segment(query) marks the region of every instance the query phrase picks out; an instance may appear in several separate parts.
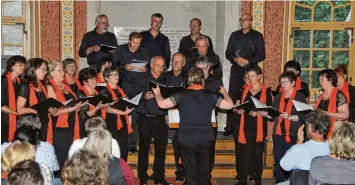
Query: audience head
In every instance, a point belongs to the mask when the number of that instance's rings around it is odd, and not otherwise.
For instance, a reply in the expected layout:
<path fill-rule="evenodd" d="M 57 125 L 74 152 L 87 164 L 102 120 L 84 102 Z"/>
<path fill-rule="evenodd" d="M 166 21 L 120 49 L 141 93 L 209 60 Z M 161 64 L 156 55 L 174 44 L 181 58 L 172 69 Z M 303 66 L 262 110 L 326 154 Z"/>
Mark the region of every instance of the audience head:
<path fill-rule="evenodd" d="M 181 53 L 175 53 L 174 55 L 173 53 L 172 60 L 172 70 L 175 71 L 182 71 L 182 70 L 186 63 L 186 59 L 184 55 Z"/>
<path fill-rule="evenodd" d="M 320 85 L 323 90 L 331 86 L 336 87 L 337 85 L 337 76 L 334 70 L 330 69 L 325 69 L 321 71 L 320 71 L 318 75 Z"/>
<path fill-rule="evenodd" d="M 65 72 L 64 71 L 63 67 L 63 63 L 53 60 L 51 61 L 49 61 L 48 64 L 49 71 L 48 78 L 51 79 L 55 80 L 56 81 L 62 82 L 64 79 Z"/>
<path fill-rule="evenodd" d="M 248 80 L 251 85 L 253 85 L 259 83 L 260 83 L 260 81 L 262 74 L 262 70 L 260 66 L 256 65 L 250 65 L 247 69 Z"/>
<path fill-rule="evenodd" d="M 26 62 L 26 58 L 22 56 L 18 55 L 17 55 L 10 57 L 7 61 L 4 73 L 5 74 L 9 72 L 14 72 L 18 75 L 22 75 L 24 73 Z"/>
<path fill-rule="evenodd" d="M 63 67 L 65 72 L 70 75 L 75 75 L 77 69 L 77 65 L 75 60 L 72 58 L 66 58 L 68 59 L 64 59 L 63 62 Z"/>
<path fill-rule="evenodd" d="M 99 61 L 98 60 L 97 67 L 97 72 L 99 72 L 103 73 L 104 69 L 110 66 L 112 66 L 112 58 L 104 57 Z"/>
<path fill-rule="evenodd" d="M 105 68 L 102 75 L 103 75 L 104 78 L 107 83 L 112 84 L 116 84 L 114 85 L 118 84 L 119 80 L 119 69 L 115 67 L 111 66 L 110 66 L 106 68 Z"/>
<path fill-rule="evenodd" d="M 143 39 L 143 36 L 138 32 L 132 32 L 131 34 L 130 32 L 128 44 L 129 48 L 131 51 L 132 52 L 136 52 L 139 48 Z"/>
<path fill-rule="evenodd" d="M 152 13 L 151 20 L 151 29 L 153 29 L 155 31 L 159 31 L 161 27 L 163 22 L 163 18 L 162 14 L 158 13 L 154 13 L 153 15 Z"/>
<path fill-rule="evenodd" d="M 205 56 L 207 54 L 209 45 L 209 41 L 207 37 L 200 35 L 202 36 L 198 36 L 195 41 L 195 46 L 196 44 L 197 52 L 200 54 L 198 55 Z"/>
<path fill-rule="evenodd" d="M 109 24 L 107 16 L 105 14 L 101 14 L 97 16 L 95 20 L 96 28 L 96 30 L 100 33 L 105 33 L 107 31 Z"/>
<path fill-rule="evenodd" d="M 24 78 L 26 80 L 29 82 L 33 83 L 36 87 L 38 85 L 38 81 L 44 80 L 46 76 L 48 71 L 47 66 L 48 65 L 47 61 L 44 60 L 40 58 L 32 58 L 27 61 L 27 63 Z"/>
<path fill-rule="evenodd" d="M 40 144 L 41 140 L 41 133 L 40 129 L 35 128 L 35 127 L 28 125 L 24 125 L 20 127 L 15 131 L 14 137 L 14 141 L 18 141 L 25 142 L 29 143 L 36 147 L 37 146 Z"/>
<path fill-rule="evenodd" d="M 18 118 L 17 125 L 18 128 L 24 125 L 27 125 L 32 126 L 38 129 L 41 129 L 41 122 L 39 118 L 36 114 L 27 114 L 22 116 L 21 116 Z"/>
<path fill-rule="evenodd" d="M 293 89 L 294 85 L 295 87 L 295 83 L 297 79 L 297 78 L 296 74 L 293 72 L 285 71 L 287 72 L 284 72 L 280 75 L 279 80 L 280 85 L 284 92 L 288 92 Z"/>
<path fill-rule="evenodd" d="M 106 123 L 104 119 L 100 117 L 95 117 L 88 119 L 85 123 L 85 130 L 87 134 L 89 134 L 93 132 L 94 130 L 99 129 L 106 129 Z"/>
<path fill-rule="evenodd" d="M 347 81 L 348 73 L 347 66 L 345 65 L 341 65 L 337 66 L 334 70 L 337 76 L 337 84 L 338 88 L 341 88 L 346 81 Z"/>
<path fill-rule="evenodd" d="M 355 160 L 355 124 L 353 123 L 347 123 L 340 121 L 335 124 L 334 130 L 332 135 L 329 141 L 330 147 L 330 153 L 336 157 L 342 159 L 351 160 Z"/>
<path fill-rule="evenodd" d="M 309 113 L 305 121 L 305 122 L 307 126 L 306 132 L 307 130 L 307 136 L 312 139 L 313 139 L 320 136 L 324 138 L 322 139 L 326 139 L 328 132 L 330 124 L 330 120 L 328 116 L 324 113 L 321 111 L 317 110 Z"/>
<path fill-rule="evenodd" d="M 95 89 L 96 85 L 96 75 L 97 75 L 95 71 L 93 69 L 89 68 L 85 68 L 81 69 L 79 73 L 79 77 L 78 80 L 80 81 L 81 85 L 86 86 L 92 89 Z"/>
<path fill-rule="evenodd" d="M 110 132 L 106 130 L 102 129 L 96 129 L 89 134 L 83 147 L 83 151 L 84 150 L 88 151 L 98 156 L 100 160 L 107 164 L 110 157 L 112 153 L 112 136 Z"/>
<path fill-rule="evenodd" d="M 44 179 L 41 173 L 40 165 L 33 160 L 25 160 L 20 162 L 13 167 L 8 175 L 8 181 L 7 185 L 44 185 Z"/>
<path fill-rule="evenodd" d="M 156 56 L 151 59 L 151 72 L 155 75 L 159 76 L 160 75 L 164 72 L 165 66 L 165 59 L 163 57 L 159 56 Z"/>
<path fill-rule="evenodd" d="M 26 160 L 34 160 L 35 156 L 35 150 L 34 146 L 28 143 L 19 141 L 14 141 L 8 146 L 4 152 L 1 157 L 1 170 L 6 174 L 8 174 L 15 165 L 20 162 Z"/>
<path fill-rule="evenodd" d="M 205 78 L 207 78 L 209 76 L 209 72 L 211 67 L 210 60 L 209 62 L 208 57 L 204 56 L 201 56 L 197 58 L 196 61 L 196 67 L 202 69 L 204 73 Z"/>
<path fill-rule="evenodd" d="M 66 162 L 61 173 L 62 177 L 62 181 L 63 185 L 108 185 L 108 177 L 107 166 L 94 154 L 88 151 L 82 150 L 81 151 L 74 153 L 72 157 L 68 160 Z"/>
<path fill-rule="evenodd" d="M 247 13 L 243 13 L 239 20 L 240 22 L 241 28 L 244 30 L 248 29 L 247 30 L 252 28 L 253 18 L 251 14 Z"/>
<path fill-rule="evenodd" d="M 188 85 L 190 86 L 195 84 L 204 85 L 205 78 L 204 73 L 204 71 L 200 68 L 194 67 L 190 69 L 188 73 Z"/>
<path fill-rule="evenodd" d="M 295 60 L 291 60 L 287 62 L 284 66 L 284 71 L 288 71 L 293 72 L 298 76 L 300 76 L 301 72 L 301 67 L 299 63 Z"/>
<path fill-rule="evenodd" d="M 191 34 L 195 34 L 200 33 L 200 32 L 202 28 L 202 24 L 201 20 L 197 18 L 193 18 L 190 22 L 190 28 Z"/>

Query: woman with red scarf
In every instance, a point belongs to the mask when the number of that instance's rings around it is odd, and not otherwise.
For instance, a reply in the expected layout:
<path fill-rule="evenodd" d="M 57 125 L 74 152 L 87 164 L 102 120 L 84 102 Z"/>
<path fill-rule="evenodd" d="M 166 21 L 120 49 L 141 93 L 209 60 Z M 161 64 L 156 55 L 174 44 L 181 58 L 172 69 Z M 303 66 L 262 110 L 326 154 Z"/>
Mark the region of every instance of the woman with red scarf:
<path fill-rule="evenodd" d="M 100 62 L 98 62 L 97 67 L 97 74 L 96 79 L 97 83 L 105 83 L 105 80 L 103 74 L 104 69 L 108 67 L 112 66 L 112 59 L 106 58 L 102 58 Z"/>
<path fill-rule="evenodd" d="M 334 70 L 330 69 L 325 69 L 320 71 L 318 75 L 320 85 L 323 91 L 319 98 L 314 106 L 315 109 L 319 109 L 324 111 L 330 118 L 330 126 L 328 134 L 326 139 L 329 139 L 333 132 L 333 128 L 336 120 L 347 120 L 349 116 L 349 105 L 347 101 L 347 98 L 341 90 L 338 90 L 337 85 L 338 82 L 337 75 Z"/>
<path fill-rule="evenodd" d="M 355 123 L 355 87 L 350 85 L 348 82 L 348 71 L 346 66 L 344 65 L 339 65 L 339 66 L 334 69 L 334 70 L 337 75 L 337 80 L 338 80 L 337 84 L 337 88 L 346 96 L 348 104 L 349 104 L 349 118 L 348 120 L 353 123 Z"/>
<path fill-rule="evenodd" d="M 77 65 L 75 60 L 71 58 L 66 58 L 68 59 L 63 60 L 63 65 L 65 73 L 64 79 L 64 83 L 66 83 L 66 85 L 69 85 L 71 89 L 76 94 L 81 87 L 81 85 L 79 81 L 76 77 Z"/>
<path fill-rule="evenodd" d="M 16 103 L 18 115 L 33 114 L 38 115 L 41 121 L 41 135 L 43 140 L 50 142 L 49 138 L 47 136 L 48 128 L 51 126 L 52 122 L 47 112 L 43 113 L 42 112 L 38 112 L 30 107 L 39 103 L 45 100 L 49 97 L 47 90 L 43 82 L 45 79 L 47 72 L 47 61 L 40 58 L 32 58 L 27 61 L 27 65 L 24 76 L 23 81 L 20 86 L 18 94 L 17 102 Z"/>
<path fill-rule="evenodd" d="M 241 115 L 240 122 L 239 132 L 238 136 L 237 145 L 236 158 L 238 158 L 237 168 L 239 180 L 238 185 L 246 185 L 247 181 L 248 173 L 250 178 L 255 180 L 255 185 L 261 185 L 261 180 L 263 168 L 263 156 L 262 154 L 264 150 L 264 139 L 267 133 L 267 119 L 260 114 L 260 112 L 252 111 L 241 109 L 236 112 Z M 262 72 L 261 68 L 258 66 L 250 66 L 247 70 L 249 84 L 243 89 L 241 98 L 240 103 L 243 103 L 247 101 L 252 102 L 251 96 L 268 105 L 272 105 L 272 101 L 271 92 L 264 85 L 260 83 Z"/>
<path fill-rule="evenodd" d="M 273 103 L 273 107 L 281 113 L 279 117 L 273 118 L 275 119 L 273 131 L 273 141 L 274 153 L 275 165 L 274 174 L 276 179 L 276 183 L 284 182 L 290 177 L 290 173 L 283 170 L 280 165 L 280 161 L 288 149 L 289 149 L 296 143 L 297 137 L 297 132 L 299 128 L 304 122 L 305 118 L 304 114 L 298 112 L 293 105 L 292 99 L 303 103 L 307 103 L 306 99 L 303 92 L 297 91 L 296 84 L 297 77 L 294 72 L 288 72 L 286 71 L 279 76 L 280 84 L 283 92 L 277 95 L 276 96 Z M 270 118 L 270 117 L 267 113 L 263 112 L 261 114 Z"/>
<path fill-rule="evenodd" d="M 129 136 L 133 131 L 130 124 L 129 119 L 129 114 L 134 110 L 129 108 L 125 106 L 125 105 L 121 99 L 121 97 L 127 97 L 124 91 L 117 85 L 119 80 L 119 73 L 117 68 L 110 66 L 103 71 L 103 75 L 106 82 L 107 83 L 106 88 L 103 93 L 104 93 L 111 99 L 118 102 L 116 108 L 111 108 L 111 107 L 107 109 L 107 114 L 106 118 L 107 128 L 111 133 L 113 138 L 117 140 L 119 144 L 121 151 L 121 158 L 127 161 L 128 153 L 128 142 Z"/>
<path fill-rule="evenodd" d="M 67 158 L 69 149 L 73 141 L 80 138 L 80 134 L 79 119 L 78 115 L 77 110 L 79 110 L 84 103 L 80 102 L 72 107 L 64 107 L 57 110 L 53 114 L 52 121 L 52 128 L 50 132 L 48 132 L 47 137 L 50 143 L 53 143 L 60 167 L 63 167 L 64 163 Z M 75 100 L 78 98 L 68 85 L 63 82 L 65 73 L 64 72 L 62 63 L 55 61 L 51 61 L 48 63 L 49 73 L 48 77 L 49 81 L 47 88 L 49 97 L 51 97 L 63 103 L 69 100 Z"/>
<path fill-rule="evenodd" d="M 6 64 L 5 72 L 1 77 L 1 135 L 1 143 L 12 141 L 14 134 L 16 130 L 16 116 L 17 118 L 16 96 L 19 88 L 20 80 L 19 76 L 20 76 L 24 73 L 26 58 L 22 56 L 17 55 L 9 58 Z"/>

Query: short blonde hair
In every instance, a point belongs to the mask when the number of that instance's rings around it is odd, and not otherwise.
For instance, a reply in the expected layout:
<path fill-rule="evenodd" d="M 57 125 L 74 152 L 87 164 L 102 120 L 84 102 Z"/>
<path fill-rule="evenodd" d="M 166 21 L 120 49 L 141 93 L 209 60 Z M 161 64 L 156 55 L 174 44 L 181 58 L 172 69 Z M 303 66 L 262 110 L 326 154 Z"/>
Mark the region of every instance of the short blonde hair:
<path fill-rule="evenodd" d="M 188 85 L 190 86 L 194 84 L 197 84 L 204 85 L 205 78 L 204 73 L 205 72 L 201 69 L 196 67 L 194 67 L 190 69 L 188 73 Z"/>
<path fill-rule="evenodd" d="M 61 65 L 63 68 L 64 66 L 63 67 L 63 63 L 60 62 L 55 60 L 52 60 L 48 62 L 48 67 L 49 71 L 48 69 L 49 73 L 47 74 L 47 78 L 50 79 L 54 78 L 52 77 L 51 74 L 55 69 L 57 66 Z"/>
<path fill-rule="evenodd" d="M 340 158 L 343 159 L 351 160 L 355 160 L 355 125 L 352 123 L 345 123 L 341 121 L 340 121 L 336 123 L 332 136 L 329 141 L 330 147 L 330 153 L 335 155 L 335 156 Z"/>
<path fill-rule="evenodd" d="M 5 151 L 2 155 L 1 158 L 1 170 L 6 174 L 8 174 L 15 165 L 20 162 L 26 160 L 34 160 L 35 158 L 35 147 L 27 142 L 15 141 L 7 147 Z"/>
<path fill-rule="evenodd" d="M 106 123 L 104 119 L 100 117 L 95 117 L 88 119 L 85 123 L 85 130 L 88 135 L 90 133 L 97 129 L 106 129 L 107 127 L 106 128 Z"/>
<path fill-rule="evenodd" d="M 100 159 L 101 160 L 107 164 L 108 164 L 109 157 L 111 156 L 112 152 L 112 136 L 110 132 L 106 130 L 102 129 L 97 129 L 95 130 L 89 134 L 83 147 L 83 150 L 87 150 L 87 151 L 91 152 L 99 157 Z"/>

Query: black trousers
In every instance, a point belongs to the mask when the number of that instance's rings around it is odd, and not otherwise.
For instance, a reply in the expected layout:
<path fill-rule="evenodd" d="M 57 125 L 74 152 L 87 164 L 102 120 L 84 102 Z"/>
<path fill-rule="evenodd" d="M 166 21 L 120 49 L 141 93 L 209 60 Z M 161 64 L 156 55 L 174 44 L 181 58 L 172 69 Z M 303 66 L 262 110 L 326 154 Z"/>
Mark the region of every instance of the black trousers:
<path fill-rule="evenodd" d="M 129 135 L 128 150 L 135 150 L 137 148 L 138 136 L 138 115 L 136 111 L 137 110 L 134 110 L 131 115 L 132 119 L 131 124 L 131 126 L 133 130 L 133 132 Z"/>
<path fill-rule="evenodd" d="M 176 130 L 172 138 L 173 149 L 174 151 L 174 156 L 176 168 L 175 175 L 178 176 L 183 176 L 185 175 L 185 171 L 182 164 L 179 163 L 179 159 L 181 158 L 181 153 L 178 142 L 178 132 L 180 131 Z"/>
<path fill-rule="evenodd" d="M 4 142 L 8 142 L 9 132 L 9 124 L 3 123 L 1 123 L 1 144 L 6 143 Z"/>
<path fill-rule="evenodd" d="M 153 168 L 154 176 L 155 180 L 159 181 L 165 179 L 165 170 L 164 166 L 165 164 L 166 150 L 168 135 L 168 126 L 166 123 L 164 116 L 152 117 L 148 117 L 144 115 L 139 115 L 138 123 L 139 125 L 139 132 L 140 140 L 139 144 L 138 161 L 138 175 L 141 181 L 147 181 L 149 177 L 147 173 L 149 161 L 149 151 L 152 137 L 154 140 L 154 164 Z"/>
<path fill-rule="evenodd" d="M 290 136 L 291 140 L 290 144 L 286 142 L 285 137 L 285 136 L 274 135 L 273 138 L 274 155 L 275 163 L 274 174 L 276 182 L 277 183 L 282 182 L 288 179 L 290 175 L 291 172 L 290 172 L 283 170 L 281 166 L 280 165 L 280 161 L 287 151 L 289 149 L 295 144 L 297 140 L 297 136 Z"/>
<path fill-rule="evenodd" d="M 256 134 L 250 134 L 249 136 L 245 135 L 247 144 L 242 144 L 238 142 L 237 143 L 237 148 L 236 152 L 238 160 L 237 167 L 238 175 L 241 179 L 242 180 L 247 181 L 247 179 L 248 175 L 253 174 L 255 175 L 255 181 L 257 182 L 261 182 L 262 173 L 263 169 L 263 160 L 264 142 L 256 142 Z"/>
<path fill-rule="evenodd" d="M 239 172 L 242 170 L 239 167 L 242 165 L 239 163 L 238 152 L 238 145 L 239 147 L 238 140 L 239 135 L 240 119 L 240 115 L 236 113 L 233 113 L 233 119 L 234 120 L 232 123 L 231 127 L 234 141 L 235 147 L 235 158 L 236 170 L 236 174 L 237 172 L 239 177 Z"/>
<path fill-rule="evenodd" d="M 210 167 L 212 159 L 212 155 L 214 148 L 214 141 L 202 143 L 194 144 L 179 144 L 182 158 L 182 162 L 184 167 L 186 171 L 185 177 L 185 181 L 186 185 L 211 185 L 211 167 Z"/>

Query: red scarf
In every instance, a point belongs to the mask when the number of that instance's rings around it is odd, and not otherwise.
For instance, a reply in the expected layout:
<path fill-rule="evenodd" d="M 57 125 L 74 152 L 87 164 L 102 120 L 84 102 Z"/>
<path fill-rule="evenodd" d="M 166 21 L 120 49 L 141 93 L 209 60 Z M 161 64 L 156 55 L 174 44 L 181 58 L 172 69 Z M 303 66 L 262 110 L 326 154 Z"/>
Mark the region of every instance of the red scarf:
<path fill-rule="evenodd" d="M 293 101 L 296 95 L 297 90 L 294 88 L 293 92 L 289 100 L 288 101 L 287 105 L 285 107 L 285 97 L 286 93 L 284 91 L 282 94 L 280 99 L 279 110 L 281 112 L 285 112 L 289 114 L 289 116 L 292 110 L 293 104 L 292 99 Z M 287 119 L 285 119 L 285 128 L 286 132 L 285 139 L 287 143 L 290 143 L 291 141 L 290 136 L 290 132 L 291 120 Z M 284 118 L 280 116 L 279 116 L 276 130 L 276 134 L 281 136 L 282 135 L 281 128 L 281 124 Z"/>
<path fill-rule="evenodd" d="M 99 83 L 105 83 L 104 79 L 102 78 L 101 73 L 98 73 L 96 77 L 96 82 Z"/>
<path fill-rule="evenodd" d="M 204 88 L 205 87 L 199 84 L 193 84 L 186 89 L 191 90 L 203 90 Z"/>
<path fill-rule="evenodd" d="M 336 100 L 337 92 L 338 94 L 338 89 L 334 87 L 331 93 L 331 95 L 329 99 L 328 109 L 326 111 L 334 113 L 338 112 L 337 111 Z M 335 118 L 331 117 L 330 118 L 330 125 L 329 130 L 327 135 L 327 139 L 331 139 L 330 138 L 333 132 L 334 124 L 336 120 Z M 314 109 L 317 109 L 324 96 L 324 93 L 322 93 L 318 99 L 318 100 L 314 106 Z"/>
<path fill-rule="evenodd" d="M 345 81 L 341 89 L 339 90 L 346 96 L 348 104 L 350 105 L 350 100 L 349 89 L 349 85 L 347 81 Z"/>
<path fill-rule="evenodd" d="M 88 88 L 86 88 L 83 86 L 82 85 L 81 89 L 84 93 L 86 96 L 91 96 L 87 89 Z M 104 119 L 106 119 L 106 109 L 101 109 L 101 117 Z M 95 107 L 92 105 L 90 105 L 89 108 L 89 110 L 93 110 Z M 94 89 L 94 94 L 96 95 L 98 94 L 97 90 Z"/>
<path fill-rule="evenodd" d="M 302 81 L 301 81 L 300 77 L 297 77 L 295 85 L 295 88 L 294 88 L 296 91 L 300 89 L 302 89 L 301 84 Z M 279 92 L 283 92 L 283 88 L 282 90 L 281 86 Z"/>
<path fill-rule="evenodd" d="M 34 83 L 29 83 L 29 105 L 32 106 L 38 103 L 38 100 L 35 92 L 35 88 L 33 84 Z M 48 115 L 49 120 L 48 120 L 47 137 L 47 142 L 48 142 L 52 144 L 53 143 L 52 126 L 52 119 L 50 115 Z M 41 81 L 37 81 L 39 87 L 40 87 L 44 94 L 46 98 L 49 98 L 48 93 L 45 87 L 42 83 Z"/>
<path fill-rule="evenodd" d="M 257 135 L 256 142 L 262 142 L 263 140 L 263 117 L 261 116 L 257 116 Z M 238 140 L 239 143 L 245 144 L 247 143 L 245 138 L 244 127 L 244 118 L 245 114 L 244 112 L 241 116 L 240 122 L 240 126 Z M 264 103 L 266 103 L 266 88 L 265 86 L 261 84 L 261 92 L 260 101 Z M 246 97 L 252 86 L 248 85 L 244 88 L 243 93 L 241 103 L 244 103 Z"/>
<path fill-rule="evenodd" d="M 113 100 L 116 101 L 118 100 L 118 98 L 113 90 L 107 82 L 106 86 L 110 93 L 111 93 L 112 97 Z M 129 116 L 127 115 L 125 115 L 125 116 L 128 132 L 130 135 L 133 131 L 133 130 L 129 121 Z M 119 129 L 123 128 L 122 121 L 119 114 L 118 116 L 117 114 L 117 130 L 121 130 Z M 116 88 L 123 97 L 126 96 L 126 95 L 122 89 L 118 86 L 116 86 Z"/>
<path fill-rule="evenodd" d="M 74 79 L 76 86 L 77 84 L 78 89 L 81 89 L 82 86 L 80 82 L 76 77 L 77 76 L 73 75 L 73 79 Z M 70 84 L 65 74 L 64 79 L 64 83 L 65 83 L 70 86 Z"/>
<path fill-rule="evenodd" d="M 8 84 L 8 93 L 9 103 L 8 108 L 15 112 L 17 111 L 16 106 L 16 98 L 14 86 L 14 81 L 13 83 L 11 72 L 8 72 L 6 75 L 7 80 Z M 16 115 L 12 114 L 9 114 L 9 133 L 8 140 L 11 141 L 13 140 L 16 129 Z M 20 79 L 17 77 L 16 79 L 18 84 L 20 83 Z"/>
<path fill-rule="evenodd" d="M 68 122 L 68 113 L 64 113 L 66 114 L 59 115 L 57 120 L 56 127 L 63 128 L 67 128 L 69 127 Z M 61 91 L 53 80 L 50 80 L 50 82 L 53 87 L 55 91 L 57 100 L 58 100 L 63 103 L 67 100 L 66 99 L 62 91 L 62 89 Z M 80 138 L 79 123 L 78 113 L 76 111 L 75 113 L 75 117 L 74 130 L 74 134 L 73 141 Z M 63 86 L 65 90 L 67 90 L 75 99 L 77 98 L 75 94 L 70 88 L 69 86 L 64 83 L 62 83 Z"/>

